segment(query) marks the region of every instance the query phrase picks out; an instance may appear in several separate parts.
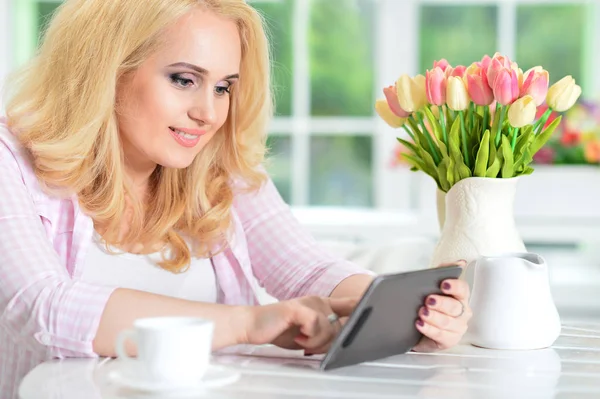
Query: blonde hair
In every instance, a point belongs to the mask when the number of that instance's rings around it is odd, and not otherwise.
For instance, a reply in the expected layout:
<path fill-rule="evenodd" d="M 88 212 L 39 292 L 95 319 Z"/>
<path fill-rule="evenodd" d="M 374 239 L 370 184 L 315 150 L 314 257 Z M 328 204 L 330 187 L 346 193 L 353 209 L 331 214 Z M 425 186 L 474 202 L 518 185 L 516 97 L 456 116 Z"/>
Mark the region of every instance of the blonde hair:
<path fill-rule="evenodd" d="M 266 125 L 272 113 L 272 96 L 270 90 L 270 54 L 262 17 L 242 0 L 66 0 L 53 16 L 37 54 L 30 63 L 11 80 L 12 95 L 6 107 L 9 126 L 32 156 L 34 171 L 45 190 L 54 195 L 77 195 L 81 208 L 104 230 L 103 237 L 107 243 L 118 245 L 141 243 L 148 246 L 166 242 L 171 254 L 165 252 L 160 266 L 171 271 L 186 270 L 192 256 L 209 257 L 224 249 L 226 235 L 231 229 L 231 210 L 234 194 L 233 180 L 243 181 L 247 190 L 256 190 L 266 178 L 259 167 L 265 156 Z M 238 25 L 242 46 L 242 56 L 239 81 L 232 89 L 229 115 L 224 125 L 186 169 L 158 167 L 151 177 L 152 207 L 145 206 L 136 200 L 124 177 L 123 155 L 117 127 L 116 90 L 120 78 L 135 70 L 161 45 L 161 33 L 172 23 L 196 7 L 202 7 L 232 20 Z M 128 209 L 133 209 L 128 233 L 119 241 L 121 222 Z M 184 237 L 192 240 L 191 252 Z"/>

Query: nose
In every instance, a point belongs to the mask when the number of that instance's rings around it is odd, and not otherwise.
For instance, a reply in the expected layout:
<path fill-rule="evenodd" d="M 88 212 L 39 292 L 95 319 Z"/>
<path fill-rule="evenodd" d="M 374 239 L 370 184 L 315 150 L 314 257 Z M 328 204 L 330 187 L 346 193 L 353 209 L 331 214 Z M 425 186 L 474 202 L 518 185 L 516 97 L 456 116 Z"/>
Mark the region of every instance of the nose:
<path fill-rule="evenodd" d="M 204 93 L 196 98 L 194 103 L 188 112 L 189 116 L 200 124 L 205 125 L 211 125 L 215 124 L 217 119 L 216 110 L 215 98 L 212 91 L 208 93 Z"/>

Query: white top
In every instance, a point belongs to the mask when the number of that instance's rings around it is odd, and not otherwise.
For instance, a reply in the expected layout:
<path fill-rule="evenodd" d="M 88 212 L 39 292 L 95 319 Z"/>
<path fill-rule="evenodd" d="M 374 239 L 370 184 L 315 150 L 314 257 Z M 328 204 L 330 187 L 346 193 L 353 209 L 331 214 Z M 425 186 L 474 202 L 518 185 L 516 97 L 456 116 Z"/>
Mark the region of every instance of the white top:
<path fill-rule="evenodd" d="M 91 283 L 134 289 L 177 298 L 198 301 L 215 303 L 217 299 L 217 284 L 212 262 L 208 259 L 193 258 L 189 269 L 182 273 L 174 273 L 160 268 L 154 261 L 162 259 L 160 253 L 156 253 L 143 255 L 127 253 L 111 248 L 115 254 L 108 253 L 98 234 L 94 231 L 94 237 L 88 251 L 82 275 L 82 280 Z"/>

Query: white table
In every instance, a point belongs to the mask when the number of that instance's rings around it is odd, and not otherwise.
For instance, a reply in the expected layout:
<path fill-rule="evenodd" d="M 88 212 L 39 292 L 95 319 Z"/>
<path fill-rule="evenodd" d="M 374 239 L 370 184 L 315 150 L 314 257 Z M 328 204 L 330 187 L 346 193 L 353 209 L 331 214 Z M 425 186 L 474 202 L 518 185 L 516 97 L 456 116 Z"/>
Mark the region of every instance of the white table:
<path fill-rule="evenodd" d="M 460 345 L 450 350 L 433 354 L 410 353 L 360 365 L 324 372 L 316 371 L 317 359 L 305 358 L 296 351 L 286 351 L 273 347 L 248 347 L 236 354 L 221 354 L 213 356 L 213 364 L 229 367 L 240 372 L 239 381 L 194 397 L 259 399 L 286 398 L 367 398 L 371 399 L 386 398 L 509 398 L 600 398 L 600 323 L 565 323 L 561 336 L 552 348 L 533 351 L 506 351 L 488 350 L 466 345 Z M 30 372 L 21 383 L 20 392 L 21 399 L 64 398 L 83 399 L 106 398 L 169 398 L 164 395 L 154 396 L 126 390 L 109 382 L 107 373 L 119 365 L 119 361 L 111 359 L 73 359 L 43 363 Z"/>

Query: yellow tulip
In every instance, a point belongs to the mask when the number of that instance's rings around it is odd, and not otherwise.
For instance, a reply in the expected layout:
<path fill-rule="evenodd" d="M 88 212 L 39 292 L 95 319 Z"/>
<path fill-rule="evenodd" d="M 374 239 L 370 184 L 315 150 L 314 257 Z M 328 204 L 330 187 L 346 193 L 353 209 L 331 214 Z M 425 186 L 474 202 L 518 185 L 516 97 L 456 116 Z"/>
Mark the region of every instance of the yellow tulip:
<path fill-rule="evenodd" d="M 398 100 L 402 109 L 411 113 L 419 110 L 425 106 L 427 102 L 425 83 L 425 76 L 421 75 L 417 75 L 414 79 L 409 76 L 410 75 L 402 74 L 396 82 L 396 88 Z"/>
<path fill-rule="evenodd" d="M 581 87 L 576 84 L 574 79 L 569 74 L 557 82 L 549 88 L 546 98 L 546 102 L 551 109 L 558 112 L 564 112 L 573 106 L 581 94 Z"/>
<path fill-rule="evenodd" d="M 398 128 L 402 126 L 405 122 L 406 118 L 399 117 L 393 113 L 388 104 L 386 99 L 376 99 L 375 109 L 377 113 L 390 127 L 394 128 Z"/>
<path fill-rule="evenodd" d="M 450 76 L 447 82 L 446 101 L 449 108 L 455 111 L 461 111 L 467 109 L 470 99 L 468 95 L 466 86 L 463 79 L 459 77 Z"/>
<path fill-rule="evenodd" d="M 537 109 L 534 98 L 529 95 L 524 96 L 524 97 L 517 99 L 514 103 L 510 105 L 508 112 L 508 119 L 510 124 L 514 127 L 519 128 L 530 124 L 534 121 L 536 114 Z"/>

